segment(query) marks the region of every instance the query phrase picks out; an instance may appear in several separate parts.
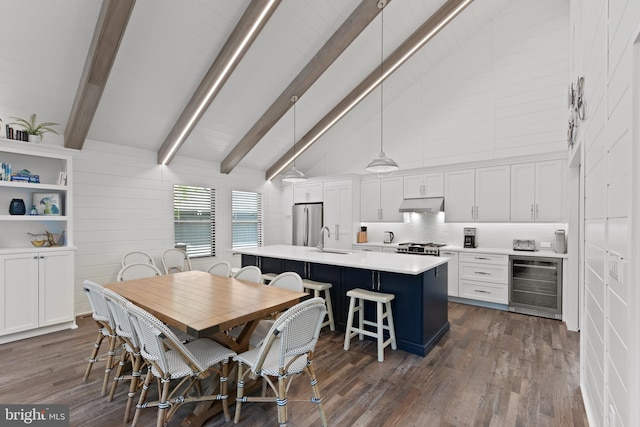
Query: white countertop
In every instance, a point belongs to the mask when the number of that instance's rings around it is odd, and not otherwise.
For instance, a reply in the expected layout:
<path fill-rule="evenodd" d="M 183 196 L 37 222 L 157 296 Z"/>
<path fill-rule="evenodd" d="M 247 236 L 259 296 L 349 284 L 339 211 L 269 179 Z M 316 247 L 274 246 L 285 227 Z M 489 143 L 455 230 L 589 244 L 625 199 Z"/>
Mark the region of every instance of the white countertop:
<path fill-rule="evenodd" d="M 398 273 L 416 275 L 448 262 L 448 258 L 429 256 L 413 256 L 405 254 L 374 252 L 352 251 L 338 249 L 324 248 L 328 250 L 335 250 L 348 253 L 344 254 L 338 254 L 326 252 L 319 253 L 315 247 L 283 245 L 274 245 L 255 248 L 247 248 L 233 251 L 237 253 L 256 256 L 301 261 L 322 264 Z"/>
<path fill-rule="evenodd" d="M 440 250 L 445 250 L 461 252 L 482 253 L 495 254 L 528 256 L 539 257 L 562 258 L 568 258 L 568 254 L 563 254 L 552 251 L 545 250 L 527 251 L 516 251 L 512 249 L 483 247 L 471 248 L 466 248 L 458 246 L 448 246 L 441 247 Z"/>

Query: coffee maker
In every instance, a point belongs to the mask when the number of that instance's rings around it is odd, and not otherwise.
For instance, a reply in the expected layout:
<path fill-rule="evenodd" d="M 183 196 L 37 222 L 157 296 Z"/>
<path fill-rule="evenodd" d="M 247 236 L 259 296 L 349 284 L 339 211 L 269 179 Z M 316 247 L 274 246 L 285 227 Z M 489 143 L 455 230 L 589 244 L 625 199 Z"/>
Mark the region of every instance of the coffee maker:
<path fill-rule="evenodd" d="M 476 235 L 476 228 L 464 228 L 464 233 L 463 231 L 464 237 L 464 248 L 476 248 L 477 246 Z"/>

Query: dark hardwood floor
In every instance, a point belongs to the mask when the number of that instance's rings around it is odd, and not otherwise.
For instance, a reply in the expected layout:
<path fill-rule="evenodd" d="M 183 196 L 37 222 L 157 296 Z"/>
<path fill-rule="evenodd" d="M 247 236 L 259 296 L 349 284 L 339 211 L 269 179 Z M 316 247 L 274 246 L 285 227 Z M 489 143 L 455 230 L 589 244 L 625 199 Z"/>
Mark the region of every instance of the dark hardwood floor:
<path fill-rule="evenodd" d="M 567 331 L 563 322 L 454 303 L 449 303 L 450 331 L 425 358 L 400 351 L 385 350 L 385 362 L 377 363 L 375 344 L 371 341 L 353 341 L 349 352 L 342 351 L 344 333 L 324 330 L 316 349 L 315 366 L 329 424 L 333 426 L 588 426 L 579 385 L 579 334 Z M 124 385 L 120 387 L 115 400 L 110 403 L 99 396 L 104 366 L 97 364 L 88 383 L 81 382 L 96 331 L 92 318 L 79 318 L 79 329 L 60 332 L 0 346 L 0 403 L 69 403 L 71 426 L 109 427 L 121 424 L 126 396 Z M 276 404 L 248 403 L 243 406 L 241 426 L 277 425 Z M 320 426 L 317 406 L 306 402 L 289 402 L 289 426 Z M 295 379 L 289 394 L 311 396 L 307 378 L 302 377 Z M 140 425 L 155 425 L 156 409 L 146 409 Z M 233 425 L 218 414 L 205 424 L 209 427 Z M 170 425 L 179 426 L 181 419 L 173 419 Z"/>

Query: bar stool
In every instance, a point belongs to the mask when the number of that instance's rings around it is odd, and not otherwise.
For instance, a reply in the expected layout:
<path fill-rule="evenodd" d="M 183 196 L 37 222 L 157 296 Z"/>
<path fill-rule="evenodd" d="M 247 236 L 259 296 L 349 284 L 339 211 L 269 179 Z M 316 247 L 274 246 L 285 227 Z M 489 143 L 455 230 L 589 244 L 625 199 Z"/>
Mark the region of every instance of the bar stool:
<path fill-rule="evenodd" d="M 314 281 L 309 279 L 303 279 L 302 283 L 305 289 L 313 290 L 313 297 L 320 297 L 320 292 L 324 291 L 324 298 L 327 309 L 327 317 L 329 319 L 323 322 L 322 327 L 329 326 L 331 331 L 335 331 L 335 325 L 330 294 L 331 283 Z"/>
<path fill-rule="evenodd" d="M 346 295 L 350 298 L 348 317 L 345 334 L 344 351 L 349 350 L 350 340 L 357 335 L 359 335 L 359 339 L 363 341 L 363 334 L 377 339 L 378 359 L 379 363 L 384 361 L 384 349 L 389 343 L 394 351 L 397 347 L 391 305 L 391 301 L 396 297 L 393 294 L 383 293 L 356 288 L 348 291 Z M 371 301 L 376 303 L 377 311 L 377 317 L 376 322 L 364 319 L 364 301 Z M 354 314 L 357 310 L 359 317 L 358 327 L 353 327 Z M 376 332 L 366 330 L 364 326 L 376 326 Z M 384 330 L 389 330 L 389 339 L 384 342 Z M 383 314 L 383 303 L 387 307 Z M 386 317 L 387 325 L 383 324 Z"/>

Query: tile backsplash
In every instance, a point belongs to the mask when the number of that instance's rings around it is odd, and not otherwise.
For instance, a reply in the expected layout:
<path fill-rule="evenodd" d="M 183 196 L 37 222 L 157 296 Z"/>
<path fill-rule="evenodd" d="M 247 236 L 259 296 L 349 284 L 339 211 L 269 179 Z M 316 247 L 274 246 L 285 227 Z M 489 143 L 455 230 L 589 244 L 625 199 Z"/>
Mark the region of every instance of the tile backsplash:
<path fill-rule="evenodd" d="M 390 231 L 394 233 L 393 243 L 397 243 L 413 241 L 427 241 L 439 243 L 444 243 L 455 246 L 463 246 L 463 227 L 473 227 L 477 229 L 477 240 L 479 248 L 511 248 L 513 239 L 532 239 L 536 241 L 536 248 L 540 249 L 540 242 L 550 242 L 552 251 L 555 246 L 555 237 L 554 232 L 560 228 L 568 231 L 566 223 L 444 223 L 444 213 L 432 214 L 426 214 L 406 213 L 404 223 L 362 223 L 361 225 L 367 226 L 369 242 L 382 242 L 384 231 Z"/>

